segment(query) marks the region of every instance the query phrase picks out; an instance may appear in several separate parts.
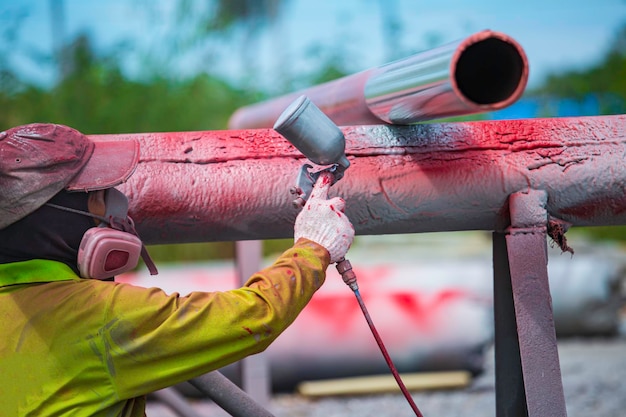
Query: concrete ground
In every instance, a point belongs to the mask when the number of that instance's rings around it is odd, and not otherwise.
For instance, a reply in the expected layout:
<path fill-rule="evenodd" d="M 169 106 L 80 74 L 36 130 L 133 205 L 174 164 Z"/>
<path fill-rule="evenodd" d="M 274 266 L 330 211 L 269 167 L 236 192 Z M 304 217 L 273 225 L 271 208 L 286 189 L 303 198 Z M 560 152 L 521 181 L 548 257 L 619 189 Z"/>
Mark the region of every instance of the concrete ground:
<path fill-rule="evenodd" d="M 626 415 L 626 334 L 611 338 L 563 339 L 559 341 L 559 352 L 568 417 L 622 417 Z M 282 394 L 273 397 L 267 408 L 277 417 L 347 417 L 414 416 L 413 412 L 403 396 L 390 394 L 370 396 L 314 399 L 309 399 L 296 395 Z M 469 387 L 461 390 L 422 392 L 411 393 L 414 400 L 425 417 L 453 416 L 476 417 L 495 416 L 495 403 L 493 350 L 487 353 L 485 373 L 475 378 Z M 201 417 L 223 417 L 229 415 L 209 401 L 192 400 L 191 404 Z M 162 404 L 150 401 L 147 412 L 147 417 L 178 417 Z"/>

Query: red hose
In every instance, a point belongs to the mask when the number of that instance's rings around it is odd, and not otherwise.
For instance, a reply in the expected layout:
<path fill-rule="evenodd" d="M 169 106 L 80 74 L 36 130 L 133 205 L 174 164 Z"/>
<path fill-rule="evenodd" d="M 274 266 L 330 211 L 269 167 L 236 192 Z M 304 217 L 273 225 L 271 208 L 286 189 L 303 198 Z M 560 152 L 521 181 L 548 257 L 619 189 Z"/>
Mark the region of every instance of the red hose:
<path fill-rule="evenodd" d="M 349 261 L 344 258 L 337 262 L 336 267 L 338 271 L 341 275 L 343 280 L 353 291 L 366 320 L 379 347 L 387 364 L 397 383 L 400 389 L 417 417 L 423 417 L 423 416 L 410 395 L 389 355 L 379 334 L 372 320 L 360 294 L 356 280 L 356 276 Z"/>

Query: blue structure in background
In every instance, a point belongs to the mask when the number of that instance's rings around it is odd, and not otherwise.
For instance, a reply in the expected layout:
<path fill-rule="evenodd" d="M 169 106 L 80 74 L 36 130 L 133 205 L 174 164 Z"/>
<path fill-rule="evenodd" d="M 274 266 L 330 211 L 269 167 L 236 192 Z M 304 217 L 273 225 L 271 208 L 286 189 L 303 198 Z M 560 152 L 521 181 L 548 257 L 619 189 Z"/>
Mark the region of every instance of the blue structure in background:
<path fill-rule="evenodd" d="M 600 114 L 600 103 L 596 95 L 588 95 L 581 101 L 570 99 L 537 97 L 529 98 L 522 98 L 512 105 L 501 110 L 489 113 L 488 119 L 493 120 L 518 119 L 549 117 L 570 117 L 593 116 Z"/>

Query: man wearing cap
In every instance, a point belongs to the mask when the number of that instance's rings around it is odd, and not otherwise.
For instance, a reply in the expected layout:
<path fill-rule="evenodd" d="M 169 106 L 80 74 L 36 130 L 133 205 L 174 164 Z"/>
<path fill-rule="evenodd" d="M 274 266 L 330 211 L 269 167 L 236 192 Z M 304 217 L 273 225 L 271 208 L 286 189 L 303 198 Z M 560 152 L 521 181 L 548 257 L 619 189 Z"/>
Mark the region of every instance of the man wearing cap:
<path fill-rule="evenodd" d="M 354 229 L 343 212 L 344 200 L 327 198 L 329 183 L 316 184 L 304 210 L 298 215 L 294 229 L 294 246 L 281 255 L 273 265 L 255 274 L 239 289 L 216 293 L 195 292 L 183 297 L 176 294 L 168 295 L 156 288 L 147 289 L 111 281 L 112 276 L 133 268 L 141 255 L 153 273 L 157 272 L 127 215 L 128 205 L 125 196 L 113 187 L 129 179 L 138 162 L 138 144 L 131 141 L 93 142 L 79 132 L 63 125 L 35 124 L 16 127 L 0 133 L 0 318 L 0 416 L 144 416 L 146 394 L 202 375 L 265 349 L 296 317 L 324 281 L 328 265 L 343 258 L 354 237 Z"/>

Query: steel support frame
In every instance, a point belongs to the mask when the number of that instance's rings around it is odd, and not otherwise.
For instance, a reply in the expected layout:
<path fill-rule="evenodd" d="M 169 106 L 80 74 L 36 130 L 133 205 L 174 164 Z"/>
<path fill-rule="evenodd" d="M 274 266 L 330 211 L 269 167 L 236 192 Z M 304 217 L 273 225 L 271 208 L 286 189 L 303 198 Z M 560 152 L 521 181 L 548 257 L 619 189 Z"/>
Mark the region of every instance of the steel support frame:
<path fill-rule="evenodd" d="M 544 191 L 531 190 L 512 194 L 509 199 L 511 225 L 503 232 L 493 232 L 494 297 L 496 417 L 538 417 L 542 416 L 567 417 L 558 353 L 547 268 L 547 237 L 548 215 L 546 209 L 547 195 Z"/>
<path fill-rule="evenodd" d="M 271 391 L 272 391 L 269 364 L 266 354 L 263 352 L 258 354 L 244 358 L 238 364 L 241 383 L 241 388 L 246 392 L 263 407 L 267 407 L 270 403 Z M 259 240 L 253 240 L 249 241 L 237 241 L 235 244 L 235 260 L 238 278 L 240 285 L 244 285 L 246 281 L 262 267 L 262 259 L 263 243 Z"/>

